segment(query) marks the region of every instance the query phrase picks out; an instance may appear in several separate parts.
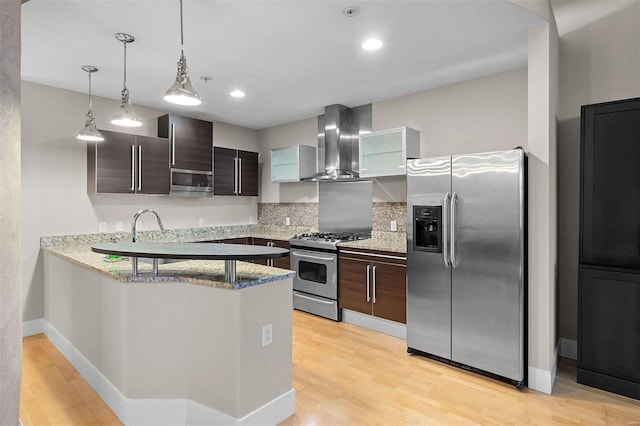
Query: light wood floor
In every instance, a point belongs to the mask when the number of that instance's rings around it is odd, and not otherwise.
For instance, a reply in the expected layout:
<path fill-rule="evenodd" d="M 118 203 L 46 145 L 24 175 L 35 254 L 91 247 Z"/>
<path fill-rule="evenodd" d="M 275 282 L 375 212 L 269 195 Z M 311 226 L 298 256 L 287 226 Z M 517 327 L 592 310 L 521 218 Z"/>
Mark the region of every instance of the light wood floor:
<path fill-rule="evenodd" d="M 24 426 L 73 425 L 83 426 L 104 425 L 118 425 L 122 424 L 106 404 L 78 372 L 51 343 L 44 334 L 38 334 L 23 339 L 23 364 L 20 409 L 20 417 Z"/>
<path fill-rule="evenodd" d="M 336 323 L 294 310 L 293 317 L 293 341 L 294 387 L 296 391 L 296 414 L 283 422 L 284 426 L 301 425 L 402 425 L 422 424 L 445 425 L 486 424 L 584 424 L 637 426 L 640 421 L 640 402 L 575 383 L 575 363 L 562 359 L 552 396 L 530 390 L 518 391 L 512 386 L 421 357 L 407 355 L 405 341 L 344 323 Z M 24 425 L 115 425 L 120 424 L 108 407 L 43 335 L 24 338 L 24 361 L 21 417 Z"/>

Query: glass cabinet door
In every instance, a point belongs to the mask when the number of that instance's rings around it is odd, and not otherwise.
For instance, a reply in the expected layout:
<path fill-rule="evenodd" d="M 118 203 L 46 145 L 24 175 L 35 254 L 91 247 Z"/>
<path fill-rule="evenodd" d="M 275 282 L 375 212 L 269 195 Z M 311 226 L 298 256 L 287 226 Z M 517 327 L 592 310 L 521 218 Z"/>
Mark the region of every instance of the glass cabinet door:
<path fill-rule="evenodd" d="M 313 176 L 316 171 L 316 164 L 315 147 L 304 145 L 295 145 L 290 147 L 271 149 L 271 182 L 275 183 L 292 182 L 297 182 L 304 178 Z"/>
<path fill-rule="evenodd" d="M 296 146 L 286 148 L 271 150 L 271 182 L 295 181 L 299 180 L 298 165 L 298 147 Z"/>
<path fill-rule="evenodd" d="M 403 127 L 401 128 L 377 132 L 360 136 L 360 177 L 367 177 L 392 176 L 399 175 L 406 175 L 406 162 L 407 158 L 419 158 L 419 132 L 413 129 Z"/>

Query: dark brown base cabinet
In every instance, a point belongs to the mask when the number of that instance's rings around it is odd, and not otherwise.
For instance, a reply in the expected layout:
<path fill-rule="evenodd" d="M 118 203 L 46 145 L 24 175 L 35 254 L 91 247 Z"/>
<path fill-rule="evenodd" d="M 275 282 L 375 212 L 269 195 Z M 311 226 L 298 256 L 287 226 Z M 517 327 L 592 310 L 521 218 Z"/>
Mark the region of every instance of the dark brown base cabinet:
<path fill-rule="evenodd" d="M 258 196 L 258 153 L 227 148 L 218 147 L 214 147 L 213 154 L 213 195 L 252 196 Z"/>
<path fill-rule="evenodd" d="M 338 259 L 339 299 L 339 307 L 371 315 L 400 323 L 406 324 L 406 258 L 398 253 L 357 250 L 340 250 Z"/>
<path fill-rule="evenodd" d="M 634 398 L 640 400 L 640 98 L 626 100 L 583 106 L 581 118 L 581 176 L 578 317 L 578 341 L 577 382 Z"/>
<path fill-rule="evenodd" d="M 168 167 L 169 153 L 169 145 L 167 139 L 135 135 L 110 131 L 100 130 L 106 140 L 100 142 L 87 144 L 87 189 L 89 194 L 111 193 L 126 194 L 168 194 L 170 189 L 170 171 Z"/>
<path fill-rule="evenodd" d="M 290 269 L 290 256 L 274 259 L 267 259 L 257 260 L 253 263 L 257 263 L 274 267 L 284 269 Z M 290 249 L 290 245 L 288 241 L 257 238 L 253 238 L 253 245 L 259 245 L 275 247 L 282 248 L 289 250 Z"/>

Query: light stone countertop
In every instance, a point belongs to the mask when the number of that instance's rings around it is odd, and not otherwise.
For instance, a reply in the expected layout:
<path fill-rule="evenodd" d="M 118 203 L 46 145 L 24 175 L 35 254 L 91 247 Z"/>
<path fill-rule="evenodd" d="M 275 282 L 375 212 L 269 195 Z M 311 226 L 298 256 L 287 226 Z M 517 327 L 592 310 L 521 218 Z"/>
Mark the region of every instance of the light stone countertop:
<path fill-rule="evenodd" d="M 109 242 L 113 238 L 123 241 L 130 239 L 130 234 L 125 232 L 89 234 L 46 237 L 41 237 L 41 247 L 43 251 L 62 258 L 122 282 L 185 282 L 200 285 L 231 289 L 239 289 L 274 281 L 294 276 L 295 272 L 251 263 L 237 261 L 236 267 L 237 279 L 235 283 L 224 282 L 224 260 L 190 260 L 159 265 L 159 277 L 151 277 L 152 265 L 139 261 L 139 271 L 142 275 L 132 279 L 131 274 L 131 263 L 129 259 L 112 262 L 104 261 L 105 255 L 91 252 L 91 245 L 98 242 Z M 163 233 L 159 231 L 143 231 L 138 234 L 142 241 L 201 241 L 232 238 L 250 237 L 285 241 L 297 234 L 315 231 L 315 229 L 298 227 L 243 225 L 181 229 L 173 229 Z M 374 232 L 370 239 L 346 243 L 340 243 L 338 247 L 406 253 L 406 234 L 402 232 Z"/>
<path fill-rule="evenodd" d="M 159 265 L 159 277 L 152 277 L 152 264 L 140 262 L 138 268 L 140 275 L 134 279 L 131 275 L 131 262 L 129 258 L 122 258 L 117 261 L 105 261 L 106 255 L 92 252 L 90 246 L 86 246 L 42 247 L 43 251 L 67 260 L 80 266 L 102 274 L 118 281 L 132 283 L 177 282 L 184 282 L 198 285 L 237 290 L 248 287 L 289 278 L 295 275 L 293 271 L 244 262 L 236 262 L 237 282 L 225 282 L 224 260 L 189 260 Z"/>
<path fill-rule="evenodd" d="M 402 254 L 406 254 L 406 233 L 402 232 L 373 232 L 371 238 L 357 241 L 339 243 L 338 248 L 352 248 L 392 252 Z"/>

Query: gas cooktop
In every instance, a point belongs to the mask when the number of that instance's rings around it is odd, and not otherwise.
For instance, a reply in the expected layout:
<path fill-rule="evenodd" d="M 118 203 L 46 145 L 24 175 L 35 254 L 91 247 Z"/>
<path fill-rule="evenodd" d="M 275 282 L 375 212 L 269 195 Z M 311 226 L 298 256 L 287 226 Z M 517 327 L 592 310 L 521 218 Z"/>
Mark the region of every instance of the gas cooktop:
<path fill-rule="evenodd" d="M 297 235 L 290 239 L 289 242 L 291 246 L 337 250 L 337 244 L 341 242 L 360 240 L 370 238 L 370 233 L 330 232 L 317 232 L 315 233 L 308 233 Z"/>

